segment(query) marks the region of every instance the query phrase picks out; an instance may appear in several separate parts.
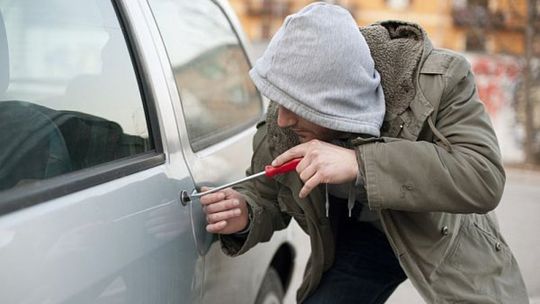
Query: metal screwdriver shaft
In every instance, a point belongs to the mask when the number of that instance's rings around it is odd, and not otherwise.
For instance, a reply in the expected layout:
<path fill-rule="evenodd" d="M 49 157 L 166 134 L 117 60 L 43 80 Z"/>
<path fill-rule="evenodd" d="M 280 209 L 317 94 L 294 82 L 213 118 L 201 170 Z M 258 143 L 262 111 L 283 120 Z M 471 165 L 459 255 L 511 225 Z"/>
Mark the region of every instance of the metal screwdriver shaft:
<path fill-rule="evenodd" d="M 263 171 L 256 174 L 252 175 L 249 176 L 233 182 L 202 192 L 189 195 L 193 198 L 194 197 L 198 197 L 202 196 L 219 191 L 226 188 L 239 184 L 258 177 L 265 175 L 265 171 Z"/>
<path fill-rule="evenodd" d="M 301 161 L 301 157 L 290 161 L 280 166 L 276 167 L 270 166 L 271 165 L 266 166 L 264 171 L 254 174 L 236 181 L 214 188 L 210 190 L 198 193 L 194 193 L 190 195 L 191 198 L 203 196 L 208 194 L 213 193 L 232 186 L 257 178 L 264 175 L 271 178 L 276 175 L 283 174 L 295 170 L 297 165 Z"/>

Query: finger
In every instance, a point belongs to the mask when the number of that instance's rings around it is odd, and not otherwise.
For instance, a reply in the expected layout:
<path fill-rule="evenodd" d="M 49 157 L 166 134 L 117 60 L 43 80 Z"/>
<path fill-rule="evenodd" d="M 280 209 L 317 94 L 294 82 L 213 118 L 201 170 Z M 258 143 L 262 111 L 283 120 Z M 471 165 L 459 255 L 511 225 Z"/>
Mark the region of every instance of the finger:
<path fill-rule="evenodd" d="M 308 181 L 311 177 L 317 173 L 317 169 L 315 165 L 311 164 L 305 168 L 300 171 L 299 171 L 297 166 L 297 170 L 300 178 L 304 183 Z"/>
<path fill-rule="evenodd" d="M 237 191 L 232 188 L 228 187 L 230 188 L 226 188 L 220 191 L 220 192 L 224 193 L 227 198 L 230 198 L 236 195 L 236 194 L 240 194 Z"/>
<path fill-rule="evenodd" d="M 241 215 L 241 211 L 240 207 L 235 209 L 229 210 L 221 212 L 209 214 L 207 216 L 207 222 L 211 224 L 216 223 L 220 221 L 226 220 L 237 217 Z"/>
<path fill-rule="evenodd" d="M 210 224 L 206 226 L 206 230 L 210 233 L 218 233 L 227 227 L 227 222 L 225 221 L 220 221 L 220 222 L 212 224 Z"/>
<path fill-rule="evenodd" d="M 202 205 L 207 205 L 222 201 L 226 198 L 226 194 L 222 191 L 219 191 L 219 192 L 208 194 L 201 196 L 199 200 Z"/>
<path fill-rule="evenodd" d="M 308 196 L 310 192 L 322 182 L 322 180 L 321 175 L 318 173 L 313 176 L 306 182 L 304 184 L 299 194 L 299 198 L 304 198 Z"/>
<path fill-rule="evenodd" d="M 297 165 L 296 170 L 299 174 L 303 171 L 310 166 L 314 166 L 316 162 L 316 159 L 315 159 L 318 153 L 319 152 L 315 152 L 315 154 L 313 150 L 311 151 L 305 155 Z"/>
<path fill-rule="evenodd" d="M 210 214 L 224 211 L 232 209 L 237 208 L 240 204 L 239 200 L 235 199 L 231 199 L 227 200 L 224 200 L 204 207 L 205 211 L 205 213 Z"/>
<path fill-rule="evenodd" d="M 307 152 L 308 147 L 308 143 L 304 143 L 296 146 L 286 151 L 274 159 L 271 165 L 275 167 L 275 166 L 279 166 L 283 164 L 292 159 L 304 157 Z"/>

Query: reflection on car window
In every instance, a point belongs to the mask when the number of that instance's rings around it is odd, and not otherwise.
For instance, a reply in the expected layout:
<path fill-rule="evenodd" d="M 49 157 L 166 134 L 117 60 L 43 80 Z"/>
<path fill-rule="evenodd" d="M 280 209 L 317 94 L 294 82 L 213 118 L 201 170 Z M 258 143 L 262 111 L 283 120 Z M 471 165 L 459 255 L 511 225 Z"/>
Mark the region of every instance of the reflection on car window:
<path fill-rule="evenodd" d="M 215 4 L 209 1 L 188 2 L 173 0 L 152 0 L 149 1 L 167 50 L 181 98 L 189 139 L 194 151 L 198 151 L 222 140 L 243 129 L 260 117 L 262 104 L 258 93 L 248 75 L 249 65 L 237 38 L 225 16 Z"/>
<path fill-rule="evenodd" d="M 0 190 L 86 168 L 147 151 L 153 149 L 148 130 L 145 112 L 130 55 L 114 10 L 109 0 L 81 0 L 44 2 L 36 0 L 0 1 L 0 112 Z"/>

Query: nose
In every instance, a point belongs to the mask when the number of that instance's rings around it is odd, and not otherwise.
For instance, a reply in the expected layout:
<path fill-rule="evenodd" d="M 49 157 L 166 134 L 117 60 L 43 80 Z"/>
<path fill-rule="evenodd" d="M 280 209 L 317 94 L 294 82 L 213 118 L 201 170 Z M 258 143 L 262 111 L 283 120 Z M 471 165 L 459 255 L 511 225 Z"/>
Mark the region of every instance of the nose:
<path fill-rule="evenodd" d="M 297 122 L 297 118 L 296 114 L 290 111 L 284 107 L 280 105 L 279 107 L 278 105 L 278 115 L 277 122 L 278 126 L 282 128 L 294 126 Z"/>

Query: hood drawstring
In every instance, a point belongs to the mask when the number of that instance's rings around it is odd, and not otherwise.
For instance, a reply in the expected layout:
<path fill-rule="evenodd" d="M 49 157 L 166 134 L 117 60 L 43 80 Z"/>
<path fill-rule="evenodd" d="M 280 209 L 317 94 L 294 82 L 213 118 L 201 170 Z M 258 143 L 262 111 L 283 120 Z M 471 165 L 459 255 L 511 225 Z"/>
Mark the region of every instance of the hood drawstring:
<path fill-rule="evenodd" d="M 356 199 L 356 186 L 355 188 L 356 182 L 354 181 L 349 185 L 348 196 L 348 216 L 352 218 L 352 210 L 354 207 Z M 328 184 L 325 184 L 325 201 L 326 217 L 329 217 L 329 213 L 330 205 L 329 197 Z"/>
<path fill-rule="evenodd" d="M 325 205 L 326 213 L 326 217 L 329 217 L 329 207 L 330 209 L 329 199 L 328 184 L 325 184 Z"/>
<path fill-rule="evenodd" d="M 348 210 L 349 218 L 352 217 L 352 210 L 354 207 L 354 206 L 356 199 L 356 194 L 355 181 L 354 181 L 349 185 L 348 202 Z"/>
<path fill-rule="evenodd" d="M 428 117 L 427 121 L 430 128 L 434 134 L 442 143 L 443 148 L 444 148 L 450 153 L 454 152 L 453 151 L 451 143 L 448 140 L 435 126 L 433 122 L 431 117 Z"/>

